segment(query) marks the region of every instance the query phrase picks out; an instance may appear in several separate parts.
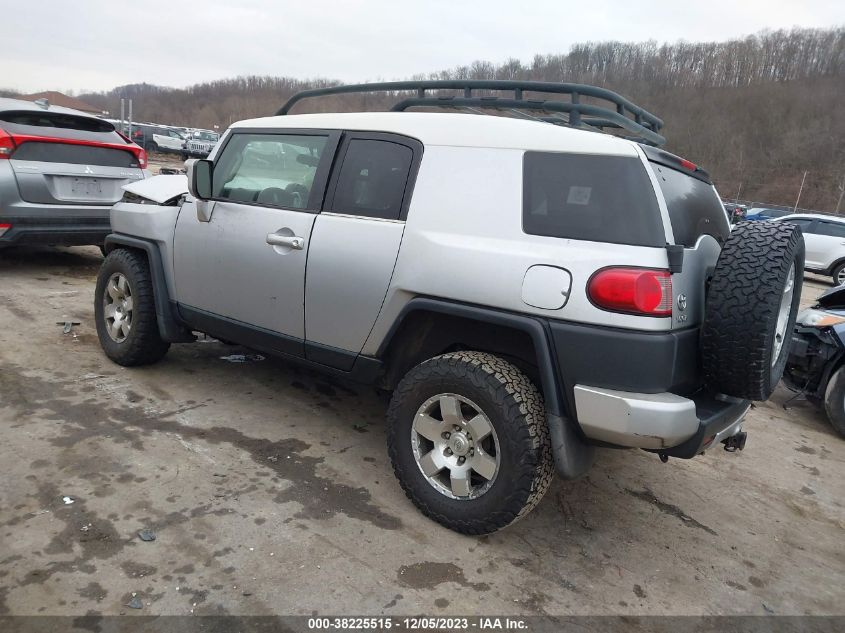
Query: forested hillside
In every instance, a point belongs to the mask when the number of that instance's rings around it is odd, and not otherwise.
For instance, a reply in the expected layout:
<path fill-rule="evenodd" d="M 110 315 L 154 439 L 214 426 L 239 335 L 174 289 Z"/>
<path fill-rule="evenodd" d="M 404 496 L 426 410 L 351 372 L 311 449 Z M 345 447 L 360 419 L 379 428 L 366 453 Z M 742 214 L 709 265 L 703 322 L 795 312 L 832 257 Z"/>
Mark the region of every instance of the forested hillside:
<path fill-rule="evenodd" d="M 424 78 L 518 79 L 590 83 L 616 90 L 664 119 L 668 149 L 703 165 L 711 172 L 723 196 L 793 205 L 804 171 L 808 172 L 800 206 L 832 211 L 837 207 L 845 174 L 845 27 L 826 30 L 800 29 L 760 33 L 743 39 L 719 43 L 676 43 L 672 44 L 605 42 L 576 44 L 563 54 L 537 55 L 531 61 L 510 60 L 500 65 L 484 61 L 415 77 Z M 80 95 L 86 100 L 118 114 L 120 96 L 133 97 L 136 119 L 183 125 L 224 128 L 237 119 L 272 114 L 287 97 L 298 90 L 337 83 L 328 79 L 302 80 L 285 77 L 237 77 L 176 90 L 143 84 L 120 87 L 107 93 Z M 304 103 L 295 111 L 374 109 L 384 108 L 391 100 L 379 97 L 346 96 Z M 845 200 L 839 210 L 845 213 Z"/>

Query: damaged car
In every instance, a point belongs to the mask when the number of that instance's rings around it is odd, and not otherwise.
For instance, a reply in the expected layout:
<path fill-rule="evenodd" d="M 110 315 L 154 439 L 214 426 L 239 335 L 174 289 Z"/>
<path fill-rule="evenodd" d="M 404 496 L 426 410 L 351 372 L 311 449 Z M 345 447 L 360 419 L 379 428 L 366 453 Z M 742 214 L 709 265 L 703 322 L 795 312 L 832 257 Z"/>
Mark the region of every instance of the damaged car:
<path fill-rule="evenodd" d="M 693 458 L 720 445 L 732 452 L 746 447 L 744 420 L 752 401 L 766 401 L 783 374 L 803 281 L 804 244 L 800 229 L 790 223 L 742 222 L 733 228 L 707 171 L 692 162 L 661 149 L 663 120 L 609 90 L 581 85 L 507 81 L 423 81 L 341 86 L 296 94 L 273 116 L 234 123 L 206 160 L 189 161 L 187 179 L 132 187 L 136 195 L 153 195 L 152 203 L 117 203 L 93 302 L 98 336 L 105 355 L 122 366 L 150 365 L 164 357 L 171 345 L 194 342 L 196 331 L 390 392 L 386 449 L 400 485 L 423 515 L 467 535 L 494 532 L 526 516 L 540 501 L 556 475 L 569 480 L 589 472 L 598 447 L 639 448 L 666 460 Z M 384 92 L 403 95 L 391 112 L 288 114 L 299 101 L 329 94 Z M 407 112 L 414 108 L 456 108 L 528 110 L 532 120 L 449 112 Z M 581 102 L 581 96 L 603 101 L 607 108 Z M 526 91 L 546 99 L 521 100 Z"/>
<path fill-rule="evenodd" d="M 798 315 L 784 375 L 784 382 L 791 389 L 804 396 L 811 402 L 823 408 L 832 426 L 841 436 L 845 438 L 845 285 L 828 290 L 818 297 L 815 304 Z"/>

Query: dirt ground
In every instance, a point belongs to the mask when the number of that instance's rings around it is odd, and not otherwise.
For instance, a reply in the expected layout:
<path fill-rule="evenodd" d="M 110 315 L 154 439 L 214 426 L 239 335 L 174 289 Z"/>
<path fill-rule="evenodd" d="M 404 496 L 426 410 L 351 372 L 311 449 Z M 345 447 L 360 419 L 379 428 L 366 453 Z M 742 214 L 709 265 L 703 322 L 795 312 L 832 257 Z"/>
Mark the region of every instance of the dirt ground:
<path fill-rule="evenodd" d="M 173 347 L 161 364 L 129 370 L 110 363 L 100 351 L 93 320 L 93 287 L 101 256 L 96 248 L 8 250 L 0 260 L 0 614 L 414 614 L 845 614 L 845 564 L 843 495 L 845 445 L 820 413 L 802 401 L 784 411 L 791 394 L 781 387 L 770 402 L 756 407 L 747 418 L 748 446 L 742 454 L 713 450 L 697 460 L 663 463 L 654 455 L 639 451 L 602 450 L 594 470 L 579 482 L 556 482 L 536 511 L 510 529 L 478 539 L 455 534 L 422 517 L 404 496 L 391 471 L 385 450 L 384 399 L 369 388 L 335 381 L 268 358 L 236 363 L 225 357 L 250 352 L 213 341 Z M 805 285 L 805 305 L 826 286 L 818 280 Z M 137 536 L 140 529 L 154 529 L 157 539 L 147 543 Z M 68 335 L 56 322 L 77 321 Z M 135 593 L 141 610 L 126 607 Z"/>

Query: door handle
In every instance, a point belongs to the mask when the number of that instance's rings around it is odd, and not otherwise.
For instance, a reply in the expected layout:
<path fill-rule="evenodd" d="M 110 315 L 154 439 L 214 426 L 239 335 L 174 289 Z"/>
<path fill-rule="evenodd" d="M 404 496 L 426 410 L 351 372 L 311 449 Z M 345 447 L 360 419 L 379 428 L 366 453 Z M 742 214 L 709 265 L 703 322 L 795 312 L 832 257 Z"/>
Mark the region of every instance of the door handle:
<path fill-rule="evenodd" d="M 266 242 L 271 245 L 276 246 L 283 246 L 292 248 L 296 250 L 302 250 L 304 247 L 305 241 L 303 237 L 280 235 L 275 233 L 271 233 L 266 236 Z"/>

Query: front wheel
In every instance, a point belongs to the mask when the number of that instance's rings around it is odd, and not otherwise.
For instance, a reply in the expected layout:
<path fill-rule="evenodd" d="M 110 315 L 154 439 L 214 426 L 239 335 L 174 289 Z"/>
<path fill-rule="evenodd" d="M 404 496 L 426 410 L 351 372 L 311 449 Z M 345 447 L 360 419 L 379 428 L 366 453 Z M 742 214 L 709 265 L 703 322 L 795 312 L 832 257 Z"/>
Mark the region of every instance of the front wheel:
<path fill-rule="evenodd" d="M 106 256 L 98 275 L 95 293 L 95 318 L 99 341 L 106 355 L 115 362 L 124 366 L 136 366 L 154 363 L 162 358 L 169 349 L 170 344 L 162 340 L 158 329 L 153 290 L 153 282 L 147 258 L 143 253 L 121 248 L 112 251 Z"/>
<path fill-rule="evenodd" d="M 824 405 L 825 411 L 831 424 L 834 428 L 841 436 L 845 437 L 845 365 L 834 372 L 829 381 L 825 391 Z"/>
<path fill-rule="evenodd" d="M 544 495 L 553 478 L 553 462 L 542 397 L 529 379 L 515 366 L 493 355 L 479 352 L 454 352 L 430 359 L 411 370 L 394 391 L 388 412 L 388 447 L 395 474 L 408 497 L 428 517 L 455 531 L 468 534 L 486 534 L 505 527 L 527 515 Z"/>

